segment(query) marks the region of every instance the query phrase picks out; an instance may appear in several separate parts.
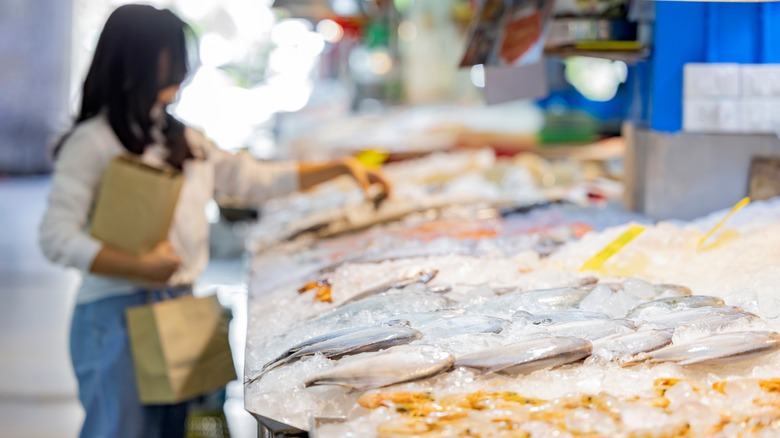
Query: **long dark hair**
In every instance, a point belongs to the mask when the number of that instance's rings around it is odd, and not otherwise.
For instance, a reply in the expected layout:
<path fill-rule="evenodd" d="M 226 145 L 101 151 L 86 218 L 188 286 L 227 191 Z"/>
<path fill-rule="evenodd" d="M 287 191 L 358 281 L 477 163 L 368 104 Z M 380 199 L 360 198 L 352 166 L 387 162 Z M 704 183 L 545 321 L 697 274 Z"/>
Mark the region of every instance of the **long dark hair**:
<path fill-rule="evenodd" d="M 102 111 L 106 111 L 111 127 L 124 147 L 132 154 L 140 155 L 152 141 L 151 130 L 154 124 L 151 113 L 159 92 L 167 87 L 181 84 L 188 73 L 188 62 L 185 32 L 189 26 L 167 9 L 157 9 L 151 6 L 130 4 L 118 7 L 109 17 L 100 35 L 96 50 L 84 84 L 81 109 L 75 121 L 76 125 L 97 115 Z M 163 130 L 169 152 L 167 162 L 180 170 L 185 160 L 194 157 L 184 135 L 184 125 L 166 112 Z M 65 134 L 55 148 L 55 156 L 63 145 L 69 134 Z"/>

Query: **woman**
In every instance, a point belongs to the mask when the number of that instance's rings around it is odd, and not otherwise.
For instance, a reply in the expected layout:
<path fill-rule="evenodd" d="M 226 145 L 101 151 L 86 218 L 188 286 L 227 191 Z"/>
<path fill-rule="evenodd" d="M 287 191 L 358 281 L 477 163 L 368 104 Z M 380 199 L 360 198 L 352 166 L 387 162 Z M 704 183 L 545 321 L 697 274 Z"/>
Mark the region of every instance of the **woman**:
<path fill-rule="evenodd" d="M 380 175 L 367 170 L 352 158 L 323 164 L 261 163 L 246 156 L 235 156 L 222 151 L 166 113 L 187 73 L 186 24 L 171 12 L 140 5 L 124 5 L 112 12 L 101 34 L 84 86 L 81 111 L 71 132 L 58 144 L 50 198 L 41 227 L 41 246 L 49 260 L 84 272 L 71 327 L 71 355 L 79 386 L 79 396 L 86 412 L 81 437 L 183 437 L 187 404 L 167 406 L 142 406 L 138 400 L 124 317 L 125 309 L 167 297 L 191 293 L 191 286 L 208 262 L 208 224 L 205 217 L 205 205 L 216 195 L 257 205 L 273 197 L 313 186 L 343 174 L 351 175 L 364 190 L 374 182 L 390 188 Z M 113 158 L 123 154 L 133 154 L 152 165 L 171 165 L 183 171 L 184 181 L 168 241 L 148 254 L 136 257 L 102 245 L 88 234 L 91 212 L 105 167 Z"/>

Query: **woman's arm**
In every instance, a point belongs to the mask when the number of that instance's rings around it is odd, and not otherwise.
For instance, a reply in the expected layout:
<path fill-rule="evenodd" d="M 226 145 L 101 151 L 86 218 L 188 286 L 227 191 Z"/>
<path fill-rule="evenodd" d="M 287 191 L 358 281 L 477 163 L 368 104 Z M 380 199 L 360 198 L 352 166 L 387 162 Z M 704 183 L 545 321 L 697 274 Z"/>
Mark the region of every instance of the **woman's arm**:
<path fill-rule="evenodd" d="M 369 170 L 353 157 L 319 164 L 286 162 L 261 162 L 244 153 L 232 154 L 218 148 L 201 134 L 191 129 L 187 129 L 186 134 L 191 147 L 202 149 L 214 166 L 214 181 L 216 198 L 220 200 L 231 200 L 243 205 L 259 205 L 275 197 L 282 196 L 300 190 L 305 190 L 342 175 L 351 175 L 365 193 L 372 184 L 381 184 L 386 195 L 390 195 L 391 187 L 378 171 Z"/>
<path fill-rule="evenodd" d="M 377 184 L 381 185 L 385 194 L 390 196 L 391 186 L 383 177 L 380 172 L 371 170 L 366 167 L 356 159 L 350 157 L 339 160 L 330 162 L 314 164 L 310 163 L 300 163 L 298 169 L 299 185 L 302 190 L 308 189 L 342 175 L 351 175 L 355 181 L 366 194 L 371 184 Z"/>
<path fill-rule="evenodd" d="M 96 274 L 144 280 L 156 283 L 165 283 L 175 272 L 181 264 L 181 260 L 175 253 L 169 243 L 163 242 L 150 253 L 139 257 L 127 254 L 104 246 L 95 257 L 89 271 Z"/>
<path fill-rule="evenodd" d="M 86 232 L 90 211 L 104 171 L 111 158 L 111 153 L 100 142 L 99 133 L 87 133 L 77 130 L 68 139 L 62 147 L 55 163 L 48 201 L 39 230 L 40 246 L 45 256 L 51 261 L 62 266 L 75 268 L 83 272 L 88 272 L 95 257 L 102 247 L 101 243 Z"/>
<path fill-rule="evenodd" d="M 141 257 L 131 256 L 103 246 L 101 242 L 91 236 L 85 231 L 90 211 L 104 171 L 113 154 L 100 139 L 99 133 L 86 134 L 76 131 L 67 141 L 63 147 L 56 162 L 47 206 L 40 227 L 39 239 L 42 250 L 48 259 L 55 263 L 87 272 L 154 282 L 163 282 L 169 278 L 180 262 L 167 245 L 163 245 L 148 255 Z"/>

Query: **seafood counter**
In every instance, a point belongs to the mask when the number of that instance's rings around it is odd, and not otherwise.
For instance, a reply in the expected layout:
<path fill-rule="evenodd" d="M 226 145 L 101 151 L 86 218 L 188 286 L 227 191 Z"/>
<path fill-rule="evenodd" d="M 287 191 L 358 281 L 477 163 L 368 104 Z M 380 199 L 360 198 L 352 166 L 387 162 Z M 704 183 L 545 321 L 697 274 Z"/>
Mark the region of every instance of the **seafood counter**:
<path fill-rule="evenodd" d="M 515 216 L 485 215 L 485 209 L 471 209 L 468 214 L 409 217 L 404 221 L 326 240 L 296 240 L 259 254 L 253 266 L 245 371 L 245 400 L 248 411 L 318 437 L 605 436 L 778 436 L 780 432 L 780 228 L 780 199 L 746 206 L 705 248 L 698 243 L 706 230 L 725 215 L 724 211 L 691 223 L 660 223 L 652 226 L 596 271 L 581 271 L 582 264 L 629 229 L 630 215 L 605 211 L 592 215 L 566 214 L 566 207 L 555 206 Z M 265 281 L 275 267 L 286 274 L 288 281 Z"/>
<path fill-rule="evenodd" d="M 740 434 L 774 436 L 780 426 L 780 371 L 777 288 L 780 277 L 780 202 L 755 204 L 741 213 L 715 245 L 703 250 L 696 246 L 704 228 L 720 215 L 691 224 L 662 223 L 651 227 L 598 272 L 578 272 L 580 264 L 623 232 L 625 225 L 591 233 L 543 255 L 532 247 L 519 245 L 513 251 L 397 258 L 381 261 L 346 261 L 329 270 L 316 271 L 307 282 L 283 286 L 251 301 L 246 364 L 246 402 L 248 410 L 320 436 L 520 436 L 580 435 L 627 436 L 734 436 Z"/>
<path fill-rule="evenodd" d="M 602 229 L 632 220 L 643 221 L 642 217 L 615 209 L 606 214 L 604 208 L 586 208 L 568 204 L 558 204 L 539 207 L 522 214 L 511 211 L 502 212 L 488 206 L 478 205 L 453 207 L 437 212 L 428 212 L 412 215 L 393 223 L 378 225 L 365 230 L 326 239 L 317 239 L 309 235 L 277 245 L 271 250 L 260 253 L 252 260 L 253 280 L 251 287 L 253 294 L 266 293 L 284 285 L 304 282 L 324 272 L 332 271 L 346 263 L 364 263 L 395 259 L 444 255 L 494 256 L 498 255 L 513 256 L 525 250 L 531 250 L 540 256 L 549 255 L 567 241 L 580 238 L 589 231 Z"/>
<path fill-rule="evenodd" d="M 386 201 L 380 197 L 369 203 L 352 181 L 346 179 L 323 185 L 312 191 L 275 199 L 264 206 L 260 223 L 249 233 L 248 248 L 255 256 L 252 262 L 253 280 L 250 288 L 255 295 L 275 290 L 285 284 L 299 282 L 319 271 L 330 270 L 347 261 L 363 262 L 406 257 L 451 254 L 478 255 L 490 253 L 514 254 L 523 249 L 534 248 L 539 254 L 546 255 L 562 243 L 594 229 L 599 230 L 631 221 L 647 220 L 610 204 L 609 209 L 581 206 L 587 197 L 589 184 L 576 166 L 566 160 L 550 161 L 523 155 L 512 159 L 498 159 L 491 150 L 479 150 L 435 155 L 384 166 L 384 175 L 393 182 L 393 196 Z M 592 188 L 610 194 L 609 183 L 593 184 Z"/>
<path fill-rule="evenodd" d="M 275 199 L 264 205 L 261 221 L 250 237 L 250 250 L 259 253 L 308 233 L 321 238 L 350 232 L 405 218 L 410 215 L 436 213 L 461 207 L 486 206 L 496 208 L 519 208 L 556 201 L 565 200 L 577 202 L 587 197 L 588 187 L 594 187 L 605 195 L 615 195 L 613 184 L 606 180 L 588 182 L 588 177 L 580 167 L 569 160 L 546 160 L 529 154 L 509 159 L 499 159 L 489 150 L 432 154 L 423 158 L 383 166 L 384 175 L 393 183 L 393 197 L 385 201 L 378 193 L 375 202 L 364 202 L 363 195 L 351 180 L 346 178 L 319 187 L 311 191 Z"/>

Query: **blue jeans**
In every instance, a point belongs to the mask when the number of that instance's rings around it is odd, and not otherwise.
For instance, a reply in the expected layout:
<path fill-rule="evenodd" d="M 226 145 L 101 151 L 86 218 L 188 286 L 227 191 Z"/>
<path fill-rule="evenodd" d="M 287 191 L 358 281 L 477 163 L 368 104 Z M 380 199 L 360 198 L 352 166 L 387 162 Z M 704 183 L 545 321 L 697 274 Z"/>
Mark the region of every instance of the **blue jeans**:
<path fill-rule="evenodd" d="M 142 289 L 132 294 L 107 298 L 93 302 L 77 305 L 73 315 L 70 340 L 71 357 L 78 382 L 80 401 L 87 414 L 80 434 L 80 438 L 170 438 L 184 437 L 187 413 L 187 403 L 171 405 L 142 405 L 138 397 L 132 357 L 127 333 L 125 311 L 129 308 L 191 293 L 191 288 L 181 288 Z"/>

